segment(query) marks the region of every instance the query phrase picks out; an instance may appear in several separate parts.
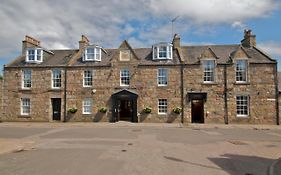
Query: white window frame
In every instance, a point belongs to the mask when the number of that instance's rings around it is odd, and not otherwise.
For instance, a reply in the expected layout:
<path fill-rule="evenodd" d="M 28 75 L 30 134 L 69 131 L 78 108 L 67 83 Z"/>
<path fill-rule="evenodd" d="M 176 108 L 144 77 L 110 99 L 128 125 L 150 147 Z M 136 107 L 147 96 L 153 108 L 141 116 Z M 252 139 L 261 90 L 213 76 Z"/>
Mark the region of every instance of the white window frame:
<path fill-rule="evenodd" d="M 92 87 L 93 85 L 93 71 L 91 70 L 84 70 L 83 77 L 83 87 Z"/>
<path fill-rule="evenodd" d="M 245 118 L 249 117 L 249 96 L 247 95 L 239 95 L 237 96 L 236 97 L 236 111 L 237 117 L 247 117 Z"/>
<path fill-rule="evenodd" d="M 215 76 L 216 70 L 215 72 L 216 67 L 216 63 L 214 59 L 204 59 L 206 60 L 202 60 L 203 64 L 203 82 L 206 83 L 214 83 L 215 81 Z M 208 76 L 205 74 L 209 74 Z M 212 64 L 207 64 L 210 63 Z"/>
<path fill-rule="evenodd" d="M 35 63 L 41 63 L 43 60 L 43 49 L 41 48 L 30 48 L 26 49 L 26 62 Z M 33 56 L 33 59 L 30 59 L 30 56 Z M 33 51 L 33 54 L 28 53 L 30 52 Z"/>
<path fill-rule="evenodd" d="M 164 68 L 159 68 L 157 74 L 157 82 L 158 86 L 167 86 L 168 84 L 168 69 Z M 166 78 L 166 83 L 165 81 Z"/>
<path fill-rule="evenodd" d="M 169 43 L 158 43 L 160 44 L 153 45 L 152 50 L 153 53 L 152 54 L 153 60 L 162 60 L 173 59 L 173 48 L 172 50 L 173 45 Z M 162 54 L 167 55 L 165 56 L 161 56 Z M 164 48 L 164 50 L 162 50 L 159 48 Z"/>
<path fill-rule="evenodd" d="M 168 112 L 168 103 L 167 99 L 158 99 L 158 114 L 162 115 L 166 115 Z"/>
<path fill-rule="evenodd" d="M 61 69 L 53 69 L 52 72 L 52 88 L 55 89 L 60 89 L 62 85 L 62 80 L 61 82 L 62 78 L 62 73 Z M 59 75 L 59 77 L 58 77 L 55 75 Z M 58 73 L 60 74 L 57 74 Z"/>
<path fill-rule="evenodd" d="M 88 46 L 90 47 L 86 47 L 84 51 L 83 60 L 86 61 L 101 61 L 101 49 L 102 51 L 101 47 L 97 46 Z M 93 52 L 92 53 L 88 53 L 88 49 L 93 49 Z"/>
<path fill-rule="evenodd" d="M 32 70 L 30 69 L 24 69 L 26 70 L 22 70 L 22 88 L 25 89 L 30 89 L 32 86 Z M 30 83 L 30 87 L 28 86 Z"/>
<path fill-rule="evenodd" d="M 245 59 L 237 59 L 235 65 L 235 77 L 236 83 L 246 83 L 248 80 L 248 61 Z M 238 62 L 241 62 L 239 61 L 244 62 L 245 69 L 244 70 L 239 68 L 242 68 L 237 66 L 239 65 Z M 243 75 L 245 78 L 245 80 L 240 80 L 239 78 L 242 78 L 243 79 Z M 238 74 L 240 73 L 241 75 Z"/>
<path fill-rule="evenodd" d="M 21 98 L 21 115 L 25 115 L 26 116 L 30 115 L 31 109 L 31 105 L 30 98 Z"/>
<path fill-rule="evenodd" d="M 92 110 L 93 100 L 89 98 L 87 98 L 83 100 L 82 103 L 82 113 L 85 114 L 92 114 Z"/>
<path fill-rule="evenodd" d="M 128 69 L 121 69 L 120 72 L 120 86 L 129 86 L 130 84 L 130 70 Z"/>

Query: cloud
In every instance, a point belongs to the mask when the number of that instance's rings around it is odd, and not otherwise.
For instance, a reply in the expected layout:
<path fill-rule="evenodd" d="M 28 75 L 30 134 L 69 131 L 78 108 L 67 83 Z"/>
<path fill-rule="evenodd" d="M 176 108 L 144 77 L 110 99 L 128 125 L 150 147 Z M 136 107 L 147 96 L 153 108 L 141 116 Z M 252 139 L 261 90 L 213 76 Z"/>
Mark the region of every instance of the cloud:
<path fill-rule="evenodd" d="M 202 31 L 200 27 L 210 24 L 214 25 L 221 24 L 228 24 L 234 27 L 243 27 L 245 21 L 255 18 L 259 18 L 268 16 L 276 9 L 280 7 L 277 0 L 258 1 L 256 0 L 230 0 L 226 2 L 225 0 L 206 0 L 202 1 L 194 0 L 137 0 L 133 1 L 129 0 L 109 0 L 105 1 L 91 0 L 70 1 L 68 0 L 27 0 L 23 1 L 19 0 L 2 0 L 0 8 L 0 19 L 1 23 L 0 38 L 0 63 L 3 58 L 15 57 L 15 51 L 21 51 L 21 42 L 26 34 L 41 40 L 42 45 L 50 49 L 77 48 L 81 35 L 84 34 L 90 38 L 91 42 L 99 44 L 106 47 L 118 47 L 122 40 L 128 39 L 138 46 L 149 46 L 154 43 L 162 41 L 168 41 L 172 38 L 171 27 L 171 20 L 176 16 L 181 15 L 175 24 L 175 31 L 179 33 L 187 33 L 191 27 L 196 27 L 198 24 L 198 31 Z"/>
<path fill-rule="evenodd" d="M 265 42 L 258 44 L 258 48 L 259 47 L 265 51 L 270 55 L 274 57 L 272 58 L 280 58 L 281 60 L 281 43 L 279 43 L 272 41 L 267 41 L 269 42 Z"/>

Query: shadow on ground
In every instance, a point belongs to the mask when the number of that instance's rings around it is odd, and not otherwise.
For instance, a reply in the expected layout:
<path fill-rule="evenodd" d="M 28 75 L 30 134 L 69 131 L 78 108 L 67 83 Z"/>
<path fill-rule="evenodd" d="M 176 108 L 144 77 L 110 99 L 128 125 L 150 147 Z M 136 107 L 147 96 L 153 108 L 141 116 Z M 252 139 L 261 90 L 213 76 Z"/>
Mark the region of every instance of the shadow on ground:
<path fill-rule="evenodd" d="M 224 154 L 225 155 L 221 155 L 221 157 L 217 158 L 207 158 L 214 163 L 223 170 L 227 172 L 232 175 L 239 175 L 237 174 L 246 175 L 267 175 L 268 169 L 270 165 L 274 162 L 274 159 L 270 159 L 261 157 L 244 155 Z"/>

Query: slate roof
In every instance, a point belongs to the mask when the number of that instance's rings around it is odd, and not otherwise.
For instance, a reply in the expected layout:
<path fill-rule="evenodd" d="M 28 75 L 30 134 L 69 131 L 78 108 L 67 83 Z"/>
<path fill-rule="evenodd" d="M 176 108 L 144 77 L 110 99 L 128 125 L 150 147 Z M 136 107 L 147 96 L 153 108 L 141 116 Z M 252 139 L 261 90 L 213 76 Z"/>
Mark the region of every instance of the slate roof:
<path fill-rule="evenodd" d="M 103 66 L 110 65 L 112 58 L 117 54 L 119 54 L 119 49 L 103 49 L 102 54 L 101 62 L 82 62 L 82 55 L 77 48 L 72 50 L 51 50 L 52 54 L 49 52 L 44 51 L 43 62 L 39 64 L 25 62 L 25 56 L 20 56 L 5 67 L 44 67 L 67 66 L 65 65 L 74 66 Z M 242 47 L 239 43 L 235 45 L 217 45 L 195 46 L 181 46 L 180 51 L 182 56 L 185 64 L 199 64 L 199 60 L 203 52 L 209 49 L 214 53 L 217 58 L 217 63 L 227 63 L 238 49 Z M 152 60 L 152 47 L 150 48 L 133 48 L 133 51 L 140 60 L 140 65 L 175 65 L 180 64 L 180 56 L 177 49 L 173 50 L 173 60 Z M 250 57 L 249 60 L 250 63 L 276 63 L 276 61 L 272 59 L 262 51 L 254 46 L 250 48 L 243 48 L 247 55 Z"/>

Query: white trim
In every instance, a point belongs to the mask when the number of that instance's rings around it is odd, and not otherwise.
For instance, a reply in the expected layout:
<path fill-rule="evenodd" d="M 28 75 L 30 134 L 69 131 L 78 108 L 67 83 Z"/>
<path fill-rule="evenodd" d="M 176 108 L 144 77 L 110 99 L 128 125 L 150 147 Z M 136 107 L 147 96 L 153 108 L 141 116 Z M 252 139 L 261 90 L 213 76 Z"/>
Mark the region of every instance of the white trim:
<path fill-rule="evenodd" d="M 92 87 L 93 86 L 93 70 L 84 70 L 83 73 L 83 87 Z M 85 71 L 90 71 L 91 77 L 91 83 L 92 85 L 85 85 L 85 77 L 86 79 L 85 75 Z M 88 76 L 88 78 L 89 78 L 89 77 Z"/>
<path fill-rule="evenodd" d="M 248 118 L 249 116 L 250 108 L 249 104 L 250 106 L 249 100 L 249 96 L 247 95 L 236 95 L 236 99 L 235 97 L 236 103 L 236 116 L 239 117 L 244 118 Z M 238 97 L 246 97 L 246 99 L 247 105 L 246 103 L 247 107 L 246 105 L 247 108 L 247 114 L 238 114 L 238 110 L 237 109 L 238 105 L 237 100 Z M 242 106 L 240 107 L 245 106 L 245 104 L 239 105 Z M 241 101 L 240 99 L 240 104 L 242 100 L 243 102 L 243 98 Z M 242 112 L 244 112 L 243 110 Z"/>
<path fill-rule="evenodd" d="M 62 70 L 60 69 L 52 69 L 51 78 L 51 85 L 52 89 L 60 89 L 62 86 Z M 60 75 L 60 86 L 58 87 L 54 87 L 54 79 L 55 81 L 54 75 L 54 71 L 59 71 Z M 58 79 L 57 77 L 56 79 Z"/>
<path fill-rule="evenodd" d="M 84 100 L 83 98 L 82 105 L 82 114 L 92 114 L 92 112 L 93 100 L 90 98 L 85 98 Z M 89 112 L 85 112 L 85 107 L 89 107 L 90 109 L 90 111 Z M 83 103 L 88 102 L 90 103 L 86 105 Z"/>
<path fill-rule="evenodd" d="M 130 70 L 126 68 L 120 70 L 120 75 L 119 73 L 120 76 L 120 80 L 119 78 L 120 82 L 120 86 L 125 87 L 131 86 L 130 85 Z M 122 78 L 121 80 L 122 76 L 122 71 L 128 71 L 129 80 L 129 84 L 122 84 Z"/>
<path fill-rule="evenodd" d="M 30 115 L 31 111 L 31 102 L 30 98 L 21 98 L 20 103 L 21 103 L 20 107 L 21 105 L 21 115 L 26 116 Z M 29 111 L 29 113 L 25 113 L 23 109 L 25 107 L 28 107 Z M 23 103 L 23 100 L 28 100 L 28 105 L 25 105 L 24 107 Z"/>
<path fill-rule="evenodd" d="M 22 89 L 31 89 L 32 87 L 32 70 L 30 69 L 24 69 L 20 72 L 22 72 L 22 81 L 21 85 Z M 25 87 L 25 80 L 24 82 L 25 78 L 24 80 L 25 75 L 25 71 L 29 71 L 30 73 L 30 87 Z"/>
<path fill-rule="evenodd" d="M 159 87 L 163 87 L 168 86 L 168 69 L 166 68 L 158 68 L 157 71 L 157 84 Z M 163 70 L 167 71 L 166 72 L 166 74 L 167 84 L 159 84 L 159 73 L 160 69 Z M 163 76 L 162 75 L 162 77 L 163 77 Z"/>
<path fill-rule="evenodd" d="M 29 63 L 39 63 L 43 62 L 43 52 L 44 52 L 42 48 L 27 48 L 26 51 L 26 56 L 25 61 Z M 29 58 L 30 54 L 29 56 L 29 51 L 34 51 L 33 57 L 34 55 L 34 60 L 30 60 Z M 40 56 L 38 53 L 40 50 Z"/>
<path fill-rule="evenodd" d="M 83 61 L 101 61 L 101 52 L 102 48 L 98 46 L 89 46 L 85 48 L 84 51 L 83 57 Z M 88 58 L 88 49 L 93 49 L 93 53 L 90 54 L 93 55 L 93 58 Z"/>
<path fill-rule="evenodd" d="M 235 82 L 239 84 L 247 83 L 248 81 L 248 70 L 249 68 L 248 63 L 248 59 L 242 58 L 238 58 L 240 59 L 235 59 Z M 246 65 L 245 70 L 245 79 L 247 80 L 243 81 L 237 81 L 237 74 L 236 76 L 237 72 L 237 62 L 239 61 L 244 61 L 245 63 L 245 67 Z"/>
<path fill-rule="evenodd" d="M 169 43 L 158 43 L 160 44 L 156 44 L 152 46 L 152 59 L 155 60 L 168 60 L 166 59 L 170 60 L 173 59 L 173 45 Z M 159 48 L 161 47 L 165 47 L 167 49 L 163 52 L 166 53 L 166 57 L 159 57 L 160 52 Z M 156 53 L 155 55 L 155 51 L 156 49 Z"/>
<path fill-rule="evenodd" d="M 208 59 L 204 59 L 202 60 L 203 72 L 203 83 L 206 84 L 211 84 L 216 82 L 216 61 L 215 59 L 207 58 Z M 213 77 L 213 80 L 211 81 L 205 81 L 205 62 L 208 61 L 213 61 L 214 65 L 213 63 L 214 66 L 212 71 L 213 75 L 212 79 Z"/>
<path fill-rule="evenodd" d="M 167 115 L 168 114 L 168 100 L 166 99 L 161 98 L 163 99 L 158 99 L 157 104 L 158 110 L 158 114 L 161 115 Z M 166 102 L 166 106 L 162 105 L 162 106 L 166 107 L 166 110 L 167 112 L 159 112 L 160 108 L 158 107 L 160 106 L 159 103 L 160 100 L 165 100 Z"/>

